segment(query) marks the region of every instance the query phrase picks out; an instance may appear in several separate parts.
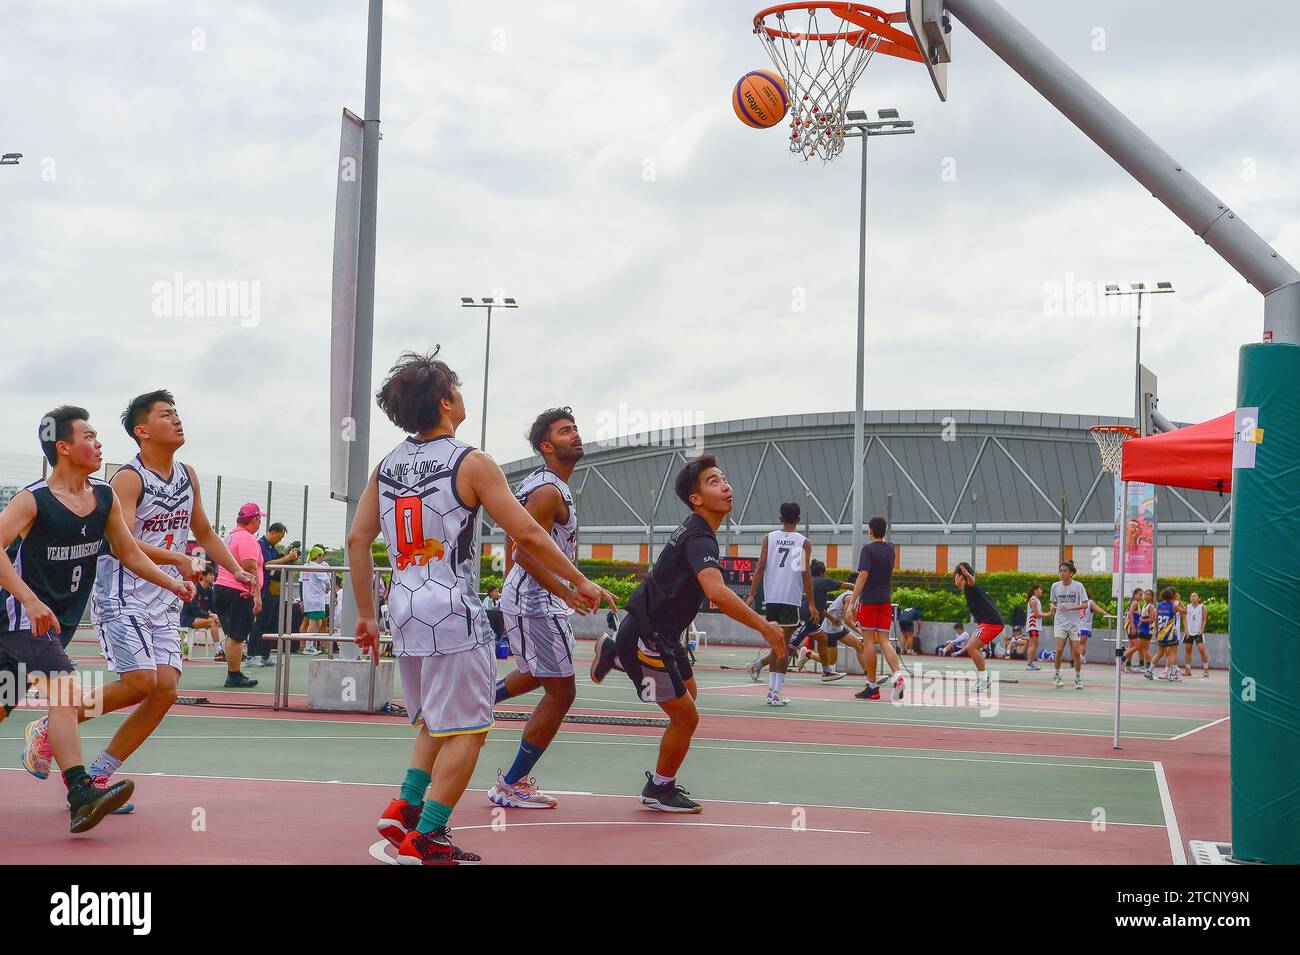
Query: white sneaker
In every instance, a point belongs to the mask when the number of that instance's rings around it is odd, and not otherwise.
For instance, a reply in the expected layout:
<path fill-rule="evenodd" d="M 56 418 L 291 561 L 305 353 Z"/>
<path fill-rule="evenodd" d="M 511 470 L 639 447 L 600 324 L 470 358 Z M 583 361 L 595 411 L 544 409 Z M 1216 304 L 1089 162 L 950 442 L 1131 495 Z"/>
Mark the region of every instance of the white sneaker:
<path fill-rule="evenodd" d="M 751 680 L 756 683 L 761 682 L 761 676 L 763 667 L 761 656 L 749 665 L 747 669 Z"/>
<path fill-rule="evenodd" d="M 975 693 L 977 694 L 988 691 L 991 686 L 991 679 L 988 674 L 981 674 L 977 679 L 975 687 Z"/>
<path fill-rule="evenodd" d="M 903 673 L 894 674 L 891 695 L 891 700 L 896 703 L 903 698 L 905 690 Z"/>
<path fill-rule="evenodd" d="M 555 808 L 558 804 L 558 800 L 538 788 L 534 779 L 523 779 L 513 784 L 506 783 L 503 774 L 498 773 L 497 782 L 487 795 L 491 802 L 501 807 L 537 809 Z"/>
<path fill-rule="evenodd" d="M 774 690 L 769 690 L 766 699 L 767 706 L 786 706 L 790 705 L 790 701 L 779 692 Z"/>
<path fill-rule="evenodd" d="M 821 678 L 821 682 L 826 683 L 834 682 L 845 678 L 848 674 L 835 671 L 823 672 Z"/>

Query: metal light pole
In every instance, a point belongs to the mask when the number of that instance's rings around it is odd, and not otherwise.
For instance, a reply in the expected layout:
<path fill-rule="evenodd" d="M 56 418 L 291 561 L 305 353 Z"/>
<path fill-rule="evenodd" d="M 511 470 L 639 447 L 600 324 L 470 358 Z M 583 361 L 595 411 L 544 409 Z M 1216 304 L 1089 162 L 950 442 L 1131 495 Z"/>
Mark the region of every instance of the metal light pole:
<path fill-rule="evenodd" d="M 854 435 L 853 495 L 851 538 L 852 554 L 852 566 L 856 568 L 863 542 L 864 502 L 864 447 L 865 413 L 864 409 L 865 359 L 866 227 L 867 205 L 868 138 L 880 135 L 901 135 L 914 133 L 913 122 L 900 120 L 897 109 L 888 108 L 877 110 L 878 122 L 869 122 L 866 110 L 848 111 L 845 126 L 845 137 L 859 137 L 863 140 L 860 181 L 859 265 Z"/>
<path fill-rule="evenodd" d="M 0 156 L 0 165 L 18 165 L 19 161 L 22 157 L 22 153 L 6 153 Z"/>
<path fill-rule="evenodd" d="M 461 308 L 484 308 L 487 313 L 485 345 L 484 376 L 481 421 L 481 433 L 479 450 L 486 451 L 486 427 L 488 403 L 491 316 L 493 308 L 518 308 L 515 298 L 506 297 L 499 303 L 492 297 L 485 297 L 476 302 L 472 297 L 465 296 L 461 298 Z M 477 592 L 480 584 L 482 551 L 481 537 L 482 533 L 482 511 L 475 522 L 474 545 L 474 555 L 471 578 L 473 589 Z"/>

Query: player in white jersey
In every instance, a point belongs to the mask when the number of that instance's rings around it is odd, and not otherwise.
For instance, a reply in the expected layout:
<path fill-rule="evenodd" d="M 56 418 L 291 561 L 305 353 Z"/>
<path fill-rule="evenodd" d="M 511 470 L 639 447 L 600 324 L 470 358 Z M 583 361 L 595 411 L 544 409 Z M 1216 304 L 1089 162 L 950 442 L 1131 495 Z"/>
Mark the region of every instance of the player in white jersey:
<path fill-rule="evenodd" d="M 499 775 L 488 795 L 491 802 L 505 808 L 555 808 L 557 800 L 537 787 L 530 774 L 553 739 L 576 696 L 574 656 L 575 642 L 570 621 L 572 592 L 524 551 L 513 554 L 507 545 L 507 559 L 515 559 L 504 580 L 500 602 L 508 638 L 517 668 L 496 682 L 496 703 L 541 688 L 544 694 L 524 728 L 518 752 L 510 768 Z M 514 495 L 570 561 L 577 558 L 578 515 L 568 481 L 584 450 L 571 408 L 563 407 L 543 411 L 531 425 L 528 436 L 531 446 L 546 462 L 517 485 Z"/>
<path fill-rule="evenodd" d="M 799 621 L 800 603 L 806 599 L 809 619 L 816 626 L 821 618 L 816 608 L 811 571 L 811 542 L 797 530 L 801 512 L 798 502 L 787 502 L 780 505 L 781 528 L 765 536 L 747 603 L 752 607 L 760 585 L 763 591 L 766 619 L 784 627 L 785 639 L 778 644 L 773 642 L 770 652 L 754 661 L 749 668 L 751 679 L 758 683 L 763 666 L 770 666 L 769 687 L 766 699 L 768 706 L 788 706 L 789 701 L 782 692 L 789 659 L 787 642 Z"/>
<path fill-rule="evenodd" d="M 1186 629 L 1185 644 L 1185 663 L 1183 671 L 1184 675 L 1191 675 L 1193 646 L 1197 646 L 1202 666 L 1202 678 L 1209 678 L 1210 672 L 1207 649 L 1204 640 L 1206 625 L 1206 617 L 1205 606 L 1197 592 L 1192 592 L 1185 608 Z"/>
<path fill-rule="evenodd" d="M 399 864 L 474 864 L 481 858 L 452 845 L 447 820 L 468 784 L 492 721 L 496 672 L 491 631 L 472 583 L 474 526 L 480 508 L 544 570 L 573 587 L 572 606 L 586 612 L 614 598 L 585 578 L 513 495 L 501 470 L 491 458 L 454 438 L 466 414 L 457 376 L 433 351 L 429 355 L 403 354 L 376 395 L 381 410 L 409 436 L 382 460 L 370 477 L 347 538 L 353 592 L 358 614 L 356 641 L 378 663 L 379 630 L 371 584 L 373 573 L 372 541 L 382 532 L 394 569 L 389 597 L 389 618 L 406 707 L 414 724 L 422 724 L 400 792 L 376 823 L 381 834 L 398 848 Z"/>
<path fill-rule="evenodd" d="M 118 675 L 82 713 L 82 719 L 130 706 L 137 705 L 88 770 L 98 786 L 103 786 L 129 756 L 138 749 L 162 721 L 174 701 L 183 664 L 178 627 L 180 604 L 174 595 L 137 576 L 112 555 L 99 557 L 92 606 L 102 648 L 110 670 Z M 121 504 L 124 520 L 141 550 L 171 577 L 197 582 L 210 558 L 248 583 L 255 579 L 239 565 L 211 526 L 203 510 L 197 478 L 192 468 L 175 460 L 176 451 L 185 443 L 184 430 L 171 392 L 160 390 L 135 397 L 121 416 L 122 425 L 141 451 L 118 471 L 110 482 Z M 201 547 L 195 555 L 187 555 L 186 546 L 192 535 Z"/>
<path fill-rule="evenodd" d="M 1045 614 L 1042 608 L 1041 599 L 1043 588 L 1041 584 L 1034 583 L 1030 588 L 1027 595 L 1026 618 L 1025 632 L 1028 642 L 1026 650 L 1027 670 L 1037 671 L 1042 668 L 1035 662 L 1037 654 L 1040 634 L 1043 619 L 1052 615 L 1051 611 Z"/>
<path fill-rule="evenodd" d="M 1063 684 L 1060 673 L 1065 642 L 1069 639 L 1076 673 L 1075 689 L 1083 689 L 1082 672 L 1083 657 L 1081 627 L 1083 620 L 1083 612 L 1088 608 L 1089 598 L 1082 583 L 1074 579 L 1075 567 L 1072 561 L 1063 561 L 1059 566 L 1060 580 L 1052 584 L 1050 595 L 1051 609 L 1055 619 L 1054 632 L 1056 643 L 1054 686 L 1059 689 Z"/>

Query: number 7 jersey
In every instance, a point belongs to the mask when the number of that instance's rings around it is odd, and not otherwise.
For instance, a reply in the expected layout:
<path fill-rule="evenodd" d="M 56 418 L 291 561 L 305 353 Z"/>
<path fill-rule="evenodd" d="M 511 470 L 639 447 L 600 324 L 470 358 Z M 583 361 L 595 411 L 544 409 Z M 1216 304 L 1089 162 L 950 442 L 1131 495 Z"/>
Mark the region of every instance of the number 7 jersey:
<path fill-rule="evenodd" d="M 424 441 L 409 436 L 382 460 L 377 470 L 381 530 L 393 569 L 388 613 L 396 656 L 431 656 L 458 653 L 488 644 L 492 636 L 481 603 L 472 586 L 474 524 L 479 509 L 466 506 L 456 494 L 455 482 L 459 467 L 474 448 L 447 435 Z"/>

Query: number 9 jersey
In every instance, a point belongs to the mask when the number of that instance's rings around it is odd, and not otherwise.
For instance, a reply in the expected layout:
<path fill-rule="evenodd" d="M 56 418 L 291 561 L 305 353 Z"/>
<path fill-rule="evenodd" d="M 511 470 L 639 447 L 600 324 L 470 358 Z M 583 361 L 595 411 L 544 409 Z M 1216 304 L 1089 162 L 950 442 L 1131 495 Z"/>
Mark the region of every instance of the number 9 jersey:
<path fill-rule="evenodd" d="M 381 530 L 393 569 L 388 615 L 396 656 L 434 656 L 457 653 L 486 645 L 493 637 L 480 601 L 472 586 L 474 524 L 478 509 L 466 506 L 455 493 L 456 472 L 472 447 L 447 435 L 424 441 L 409 436 L 382 460 L 377 470 Z"/>

